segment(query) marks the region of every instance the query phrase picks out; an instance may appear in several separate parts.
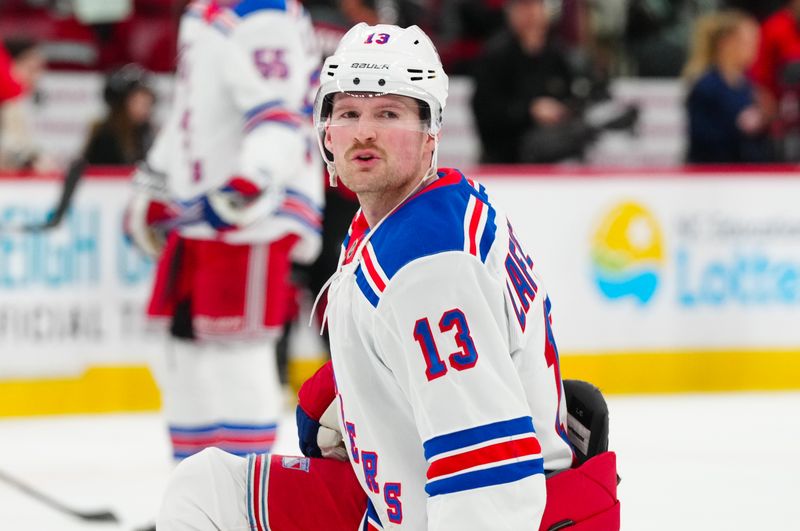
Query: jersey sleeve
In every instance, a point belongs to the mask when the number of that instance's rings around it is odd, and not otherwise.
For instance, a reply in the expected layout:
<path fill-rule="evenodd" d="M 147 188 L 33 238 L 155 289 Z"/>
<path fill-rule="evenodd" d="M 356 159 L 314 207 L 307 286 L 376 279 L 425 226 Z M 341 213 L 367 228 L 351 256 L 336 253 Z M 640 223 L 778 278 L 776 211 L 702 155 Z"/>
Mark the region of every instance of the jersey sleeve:
<path fill-rule="evenodd" d="M 165 174 L 169 173 L 170 167 L 170 158 L 175 152 L 175 143 L 178 138 L 178 132 L 180 113 L 176 106 L 172 105 L 167 116 L 166 120 L 157 134 L 152 146 L 148 151 L 145 160 L 148 167 L 153 171 L 161 174 Z"/>
<path fill-rule="evenodd" d="M 756 85 L 767 91 L 773 97 L 777 97 L 778 89 L 776 71 L 778 66 L 776 61 L 779 55 L 779 48 L 776 41 L 775 35 L 778 30 L 777 26 L 779 22 L 775 19 L 765 21 L 762 31 L 757 53 L 756 58 L 753 64 L 750 68 L 750 77 Z"/>
<path fill-rule="evenodd" d="M 544 509 L 545 493 L 542 456 L 523 389 L 510 354 L 508 324 L 502 291 L 478 259 L 461 252 L 447 252 L 417 260 L 401 269 L 392 279 L 377 310 L 376 333 L 377 351 L 411 404 L 428 468 L 426 485 L 428 529 L 535 529 Z"/>
<path fill-rule="evenodd" d="M 306 16 L 275 10 L 262 10 L 242 18 L 231 32 L 227 42 L 229 49 L 223 65 L 223 75 L 234 104 L 242 116 L 244 137 L 238 163 L 240 175 L 250 180 L 261 189 L 284 188 L 292 177 L 297 174 L 307 156 L 308 120 L 303 113 L 305 101 L 309 93 L 311 81 L 319 59 L 310 22 Z"/>

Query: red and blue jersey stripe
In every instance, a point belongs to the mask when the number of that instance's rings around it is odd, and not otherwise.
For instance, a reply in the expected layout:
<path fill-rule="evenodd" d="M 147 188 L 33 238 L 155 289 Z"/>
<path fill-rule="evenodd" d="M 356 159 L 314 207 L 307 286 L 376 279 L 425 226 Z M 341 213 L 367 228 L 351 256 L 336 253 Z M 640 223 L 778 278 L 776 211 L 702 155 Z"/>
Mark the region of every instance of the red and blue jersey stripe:
<path fill-rule="evenodd" d="M 263 454 L 249 454 L 248 459 L 247 490 L 247 508 L 250 527 L 251 531 L 268 531 L 269 527 L 268 522 L 268 516 L 266 502 L 268 498 L 267 494 L 269 470 L 271 460 L 269 455 Z"/>
<path fill-rule="evenodd" d="M 259 105 L 251 109 L 245 113 L 245 119 L 244 130 L 247 134 L 261 125 L 268 123 L 273 123 L 283 125 L 295 129 L 300 128 L 305 121 L 302 116 L 286 107 L 283 100 L 273 100 Z"/>
<path fill-rule="evenodd" d="M 322 233 L 322 209 L 317 205 L 306 195 L 298 191 L 288 188 L 285 192 L 285 198 L 283 202 L 276 212 L 276 215 L 282 216 L 294 219 L 306 227 L 318 233 Z"/>
<path fill-rule="evenodd" d="M 558 399 L 554 426 L 557 433 L 562 440 L 572 449 L 572 445 L 569 438 L 565 424 L 565 419 L 561 418 L 560 412 L 562 401 L 564 401 L 564 393 L 560 367 L 560 360 L 558 350 L 552 328 L 551 301 L 547 295 L 544 302 L 544 316 L 546 337 L 545 340 L 545 357 L 548 362 L 548 367 L 552 362 Z M 573 448 L 573 460 L 575 456 Z"/>
<path fill-rule="evenodd" d="M 199 0 L 191 3 L 187 8 L 184 14 L 190 17 L 204 19 L 212 27 L 227 35 L 245 18 L 253 14 L 264 11 L 275 10 L 288 13 L 293 16 L 300 17 L 306 12 L 301 4 L 293 0 L 243 0 L 239 2 L 232 8 L 222 7 L 218 3 Z"/>
<path fill-rule="evenodd" d="M 514 482 L 544 472 L 540 445 L 535 433 L 531 417 L 527 416 L 479 426 L 435 437 L 425 442 L 423 446 L 428 465 L 426 491 L 430 497 L 473 489 Z"/>
<path fill-rule="evenodd" d="M 216 447 L 236 455 L 242 456 L 256 452 L 268 452 L 274 443 L 277 432 L 277 424 L 255 425 L 225 424 L 218 424 L 195 426 L 170 426 L 169 430 L 173 449 L 173 454 L 176 459 L 182 459 L 194 454 L 208 447 Z"/>
<path fill-rule="evenodd" d="M 365 298 L 376 308 L 391 278 L 403 267 L 417 259 L 448 251 L 463 251 L 471 254 L 485 263 L 496 234 L 496 212 L 489 202 L 484 189 L 479 185 L 470 184 L 458 170 L 440 170 L 437 179 L 394 211 L 381 225 L 361 251 L 360 262 L 356 272 L 356 282 Z M 359 214 L 354 221 L 350 233 L 359 235 L 346 238 L 344 244 L 346 263 L 353 259 L 350 255 L 357 247 L 366 231 L 361 227 L 363 215 Z"/>
<path fill-rule="evenodd" d="M 383 527 L 379 518 L 377 511 L 371 501 L 368 498 L 367 508 L 363 519 L 359 528 L 360 531 L 381 531 Z"/>
<path fill-rule="evenodd" d="M 343 241 L 342 248 L 342 261 L 343 265 L 350 263 L 355 256 L 355 252 L 363 239 L 370 231 L 368 223 L 362 211 L 360 209 L 356 214 Z"/>
<path fill-rule="evenodd" d="M 244 17 L 262 10 L 270 10 L 287 11 L 287 0 L 242 0 L 233 7 L 233 11 L 240 17 Z"/>

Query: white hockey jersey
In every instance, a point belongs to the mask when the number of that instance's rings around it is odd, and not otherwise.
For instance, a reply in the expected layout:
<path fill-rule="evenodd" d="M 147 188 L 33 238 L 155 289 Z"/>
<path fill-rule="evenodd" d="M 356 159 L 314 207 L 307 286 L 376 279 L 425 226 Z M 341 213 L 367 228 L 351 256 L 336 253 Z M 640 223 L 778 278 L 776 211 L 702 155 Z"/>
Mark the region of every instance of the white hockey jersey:
<path fill-rule="evenodd" d="M 469 181 L 457 170 L 440 170 L 436 179 L 394 211 L 371 233 L 361 212 L 357 215 L 345 241 L 339 270 L 329 292 L 328 318 L 334 371 L 342 409 L 342 431 L 353 467 L 371 503 L 364 529 L 499 530 L 537 529 L 546 497 L 543 471 L 571 467 L 573 455 L 565 430 L 566 413 L 557 352 L 551 326 L 549 299 L 530 259 L 517 240 L 507 219 L 491 204 L 483 187 Z"/>
<path fill-rule="evenodd" d="M 193 224 L 180 230 L 184 236 L 203 239 L 220 237 L 232 244 L 273 240 L 288 232 L 317 234 L 320 230 L 324 180 L 310 117 L 313 94 L 318 83 L 320 57 L 309 16 L 296 0 L 248 0 L 220 3 L 206 0 L 191 3 L 182 16 L 179 31 L 179 56 L 172 107 L 169 118 L 148 155 L 148 166 L 167 175 L 168 192 L 179 202 L 189 204 L 237 176 L 244 177 L 271 196 L 271 206 L 262 219 L 241 229 L 218 234 L 206 223 Z"/>

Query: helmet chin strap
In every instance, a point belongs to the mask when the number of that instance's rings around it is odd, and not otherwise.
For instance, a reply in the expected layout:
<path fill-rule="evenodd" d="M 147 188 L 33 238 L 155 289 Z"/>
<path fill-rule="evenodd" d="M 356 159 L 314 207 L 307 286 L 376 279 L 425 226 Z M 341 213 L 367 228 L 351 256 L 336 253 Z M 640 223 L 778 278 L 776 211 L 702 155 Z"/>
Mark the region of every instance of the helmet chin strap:
<path fill-rule="evenodd" d="M 330 187 L 338 187 L 338 182 L 336 170 L 334 163 L 326 160 L 326 165 L 329 176 L 329 183 Z"/>

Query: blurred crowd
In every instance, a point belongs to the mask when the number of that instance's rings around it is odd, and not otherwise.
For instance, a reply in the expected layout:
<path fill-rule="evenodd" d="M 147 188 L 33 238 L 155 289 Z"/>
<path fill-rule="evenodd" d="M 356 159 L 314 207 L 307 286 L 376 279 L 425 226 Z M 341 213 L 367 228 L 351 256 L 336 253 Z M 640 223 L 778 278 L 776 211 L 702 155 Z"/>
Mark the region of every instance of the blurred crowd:
<path fill-rule="evenodd" d="M 417 24 L 434 36 L 446 70 L 451 76 L 467 76 L 474 81 L 473 109 L 483 163 L 549 163 L 567 160 L 580 162 L 589 146 L 606 130 L 635 130 L 639 110 L 632 105 L 614 104 L 609 86 L 616 77 L 681 78 L 685 91 L 687 163 L 734 163 L 795 161 L 800 159 L 800 0 L 308 0 L 303 3 L 312 15 L 324 55 L 355 22 Z M 36 83 L 45 69 L 100 72 L 107 76 L 102 96 L 108 108 L 106 116 L 93 125 L 82 156 L 92 164 L 131 164 L 141 159 L 154 135 L 152 115 L 156 94 L 149 82 L 152 73 L 171 73 L 175 65 L 178 17 L 189 2 L 182 0 L 5 0 L 0 5 L 0 34 L 5 45 L 0 51 L 0 169 L 52 170 L 53 162 L 39 152 L 31 135 L 30 118 L 36 107 Z M 599 104 L 609 108 L 604 113 L 591 113 Z"/>

